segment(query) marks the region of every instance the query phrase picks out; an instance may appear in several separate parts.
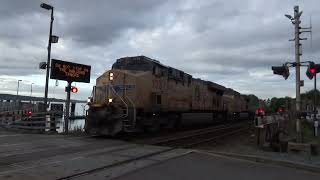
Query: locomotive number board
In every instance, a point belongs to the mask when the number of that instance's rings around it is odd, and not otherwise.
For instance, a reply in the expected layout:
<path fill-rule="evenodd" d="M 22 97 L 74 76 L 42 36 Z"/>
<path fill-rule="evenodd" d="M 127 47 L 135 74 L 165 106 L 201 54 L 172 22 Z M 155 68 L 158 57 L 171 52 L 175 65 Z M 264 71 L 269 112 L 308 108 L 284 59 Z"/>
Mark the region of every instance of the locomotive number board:
<path fill-rule="evenodd" d="M 52 79 L 63 80 L 71 82 L 81 82 L 90 83 L 90 80 L 91 66 L 80 64 L 64 61 L 60 60 L 52 59 L 51 64 L 51 71 L 50 78 Z"/>

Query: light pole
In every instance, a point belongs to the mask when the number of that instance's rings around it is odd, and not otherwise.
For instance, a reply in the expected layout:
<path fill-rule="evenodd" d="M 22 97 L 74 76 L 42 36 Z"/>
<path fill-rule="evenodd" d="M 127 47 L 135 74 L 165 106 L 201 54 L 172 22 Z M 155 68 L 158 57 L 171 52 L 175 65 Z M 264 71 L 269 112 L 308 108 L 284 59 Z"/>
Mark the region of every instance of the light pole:
<path fill-rule="evenodd" d="M 19 89 L 19 83 L 23 80 L 18 80 L 17 87 L 17 95 L 18 97 Z"/>
<path fill-rule="evenodd" d="M 53 13 L 54 9 L 54 7 L 50 5 L 43 3 L 39 6 L 42 8 L 47 10 L 51 10 L 51 15 L 50 28 L 49 35 L 48 46 L 47 51 L 48 49 L 48 54 L 46 66 L 46 76 L 45 93 L 44 98 L 45 112 L 47 109 L 47 105 L 48 91 L 49 79 L 50 61 L 51 52 L 52 34 L 52 27 L 54 19 Z"/>
<path fill-rule="evenodd" d="M 33 91 L 32 86 L 32 85 L 35 83 L 31 83 L 30 96 L 30 105 L 32 101 L 32 89 Z"/>
<path fill-rule="evenodd" d="M 33 93 L 32 85 L 35 83 L 31 83 L 30 96 L 31 98 L 32 96 L 32 91 Z"/>

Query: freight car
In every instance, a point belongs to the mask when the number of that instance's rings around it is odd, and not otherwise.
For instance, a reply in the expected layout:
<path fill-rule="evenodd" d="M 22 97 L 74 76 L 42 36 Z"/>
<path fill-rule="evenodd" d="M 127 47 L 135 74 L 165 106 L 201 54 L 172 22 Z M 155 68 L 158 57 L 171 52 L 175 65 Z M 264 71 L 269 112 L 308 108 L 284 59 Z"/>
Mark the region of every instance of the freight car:
<path fill-rule="evenodd" d="M 194 78 L 189 74 L 177 69 L 162 64 L 158 61 L 144 56 L 137 56 L 135 57 L 126 57 L 118 59 L 112 66 L 112 69 L 107 71 L 97 78 L 96 84 L 93 88 L 92 94 L 88 101 L 89 108 L 87 112 L 85 127 L 86 132 L 91 134 L 114 135 L 120 132 L 133 132 L 143 130 L 152 131 L 156 131 L 163 127 L 174 128 L 182 124 L 205 123 L 211 123 L 219 121 L 225 121 L 228 119 L 238 120 L 241 113 L 247 110 L 246 99 L 239 93 L 233 90 L 212 82 Z"/>

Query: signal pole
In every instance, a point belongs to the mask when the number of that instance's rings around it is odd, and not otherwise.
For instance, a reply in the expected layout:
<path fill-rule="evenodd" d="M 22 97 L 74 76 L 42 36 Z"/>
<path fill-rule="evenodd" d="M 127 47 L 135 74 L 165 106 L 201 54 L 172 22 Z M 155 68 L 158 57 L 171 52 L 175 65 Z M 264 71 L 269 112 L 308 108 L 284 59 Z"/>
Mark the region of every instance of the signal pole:
<path fill-rule="evenodd" d="M 313 95 L 314 95 L 313 99 L 314 103 L 313 101 L 314 107 L 313 106 L 314 113 L 313 111 L 314 115 L 314 119 L 313 117 L 314 121 L 314 131 L 315 129 L 314 135 L 317 137 L 318 132 L 317 134 L 318 124 L 317 119 L 316 114 L 317 116 L 316 100 L 316 76 L 317 78 L 316 74 L 318 73 L 315 73 L 314 76 L 314 91 Z"/>
<path fill-rule="evenodd" d="M 302 141 L 301 136 L 301 125 L 300 116 L 301 106 L 300 87 L 300 66 L 298 65 L 296 67 L 296 110 L 298 117 L 296 117 L 296 125 L 297 137 L 297 141 L 300 142 Z M 300 37 L 299 26 L 301 22 L 300 19 L 301 14 L 300 14 L 299 10 L 299 6 L 295 6 L 294 9 L 294 14 L 295 38 L 295 61 L 297 64 L 300 64 Z"/>
<path fill-rule="evenodd" d="M 68 81 L 68 84 L 66 88 L 67 94 L 66 103 L 65 108 L 66 106 L 65 113 L 64 121 L 65 125 L 65 133 L 68 134 L 69 128 L 69 118 L 70 114 L 69 113 L 70 107 L 70 103 L 71 87 L 71 83 L 73 82 Z"/>
<path fill-rule="evenodd" d="M 284 15 L 288 18 L 289 18 L 294 26 L 295 30 L 295 38 L 288 41 L 295 41 L 295 60 L 296 66 L 295 64 L 296 72 L 296 114 L 297 112 L 296 122 L 297 142 L 301 142 L 302 141 L 301 132 L 301 123 L 300 119 L 301 105 L 300 88 L 301 84 L 300 77 L 300 56 L 302 55 L 301 51 L 301 47 L 300 40 L 307 40 L 307 38 L 300 38 L 300 34 L 306 32 L 311 32 L 311 27 L 307 28 L 301 28 L 300 26 L 301 22 L 300 18 L 302 14 L 302 11 L 299 11 L 299 6 L 294 6 L 294 17 L 293 17 L 289 15 Z M 306 29 L 309 31 L 300 31 L 300 29 Z"/>

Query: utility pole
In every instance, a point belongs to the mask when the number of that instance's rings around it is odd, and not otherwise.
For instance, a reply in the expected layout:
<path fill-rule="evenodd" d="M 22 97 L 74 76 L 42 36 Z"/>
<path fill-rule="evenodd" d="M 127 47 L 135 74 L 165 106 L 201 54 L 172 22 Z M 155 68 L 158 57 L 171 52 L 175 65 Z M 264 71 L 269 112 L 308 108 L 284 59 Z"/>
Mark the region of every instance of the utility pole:
<path fill-rule="evenodd" d="M 300 116 L 301 106 L 300 87 L 300 66 L 298 65 L 296 67 L 296 111 L 297 115 L 296 120 L 297 141 L 300 142 L 302 141 L 301 134 L 301 125 Z M 301 13 L 299 16 L 299 6 L 295 6 L 294 9 L 294 14 L 295 38 L 295 61 L 297 64 L 300 64 L 300 36 L 299 27 L 301 22 L 300 19 Z"/>
<path fill-rule="evenodd" d="M 284 15 L 288 18 L 289 18 L 294 26 L 295 30 L 295 35 L 294 39 L 288 41 L 295 41 L 295 59 L 296 67 L 295 65 L 296 71 L 296 115 L 297 113 L 296 122 L 297 142 L 301 142 L 302 141 L 301 130 L 301 122 L 300 118 L 301 106 L 300 87 L 301 87 L 300 74 L 300 57 L 302 54 L 300 40 L 307 40 L 307 38 L 300 38 L 300 34 L 306 32 L 311 32 L 311 27 L 309 28 L 301 28 L 300 26 L 301 22 L 300 18 L 302 14 L 302 11 L 299 11 L 299 6 L 294 6 L 294 17 L 293 17 L 289 15 Z M 300 29 L 308 29 L 308 31 L 300 31 Z"/>

